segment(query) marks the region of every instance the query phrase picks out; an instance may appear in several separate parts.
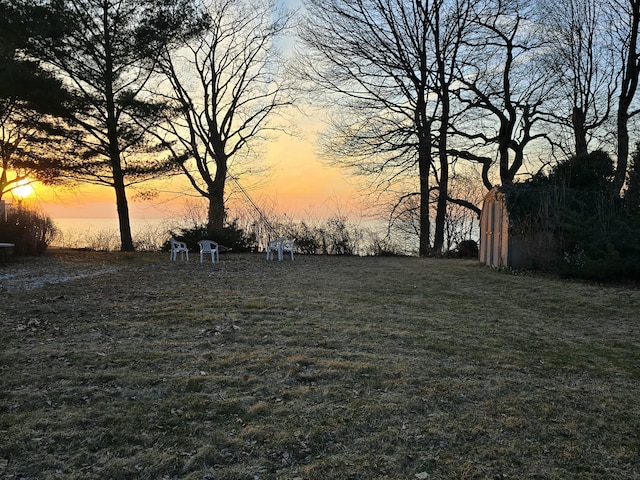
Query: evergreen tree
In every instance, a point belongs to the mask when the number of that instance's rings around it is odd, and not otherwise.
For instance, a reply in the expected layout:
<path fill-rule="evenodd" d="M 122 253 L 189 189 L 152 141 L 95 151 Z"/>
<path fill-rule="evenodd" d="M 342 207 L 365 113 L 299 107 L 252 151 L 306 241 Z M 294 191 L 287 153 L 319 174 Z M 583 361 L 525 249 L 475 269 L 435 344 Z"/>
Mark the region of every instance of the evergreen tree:
<path fill-rule="evenodd" d="M 114 188 L 120 231 L 121 251 L 134 251 L 130 222 L 127 187 L 165 173 L 171 166 L 168 154 L 162 156 L 162 142 L 151 143 L 149 133 L 159 120 L 165 105 L 153 100 L 147 89 L 153 76 L 157 53 L 145 48 L 152 34 L 164 39 L 170 38 L 173 24 L 156 25 L 154 30 L 148 28 L 149 19 L 157 17 L 157 12 L 170 5 L 190 3 L 160 0 L 42 0 L 48 16 L 45 20 L 50 29 L 50 35 L 33 37 L 31 44 L 35 53 L 68 87 L 73 97 L 73 103 L 65 113 L 68 121 L 82 130 L 82 134 L 69 137 L 79 153 L 74 160 L 64 165 L 65 174 L 77 180 Z"/>
<path fill-rule="evenodd" d="M 43 13 L 42 8 L 29 2 L 0 0 L 0 198 L 27 180 L 37 180 L 48 183 L 59 180 L 58 173 L 65 149 L 60 145 L 62 132 L 70 132 L 60 120 L 64 105 L 69 99 L 60 81 L 29 55 L 29 41 L 34 35 L 47 36 L 46 24 L 40 21 Z"/>

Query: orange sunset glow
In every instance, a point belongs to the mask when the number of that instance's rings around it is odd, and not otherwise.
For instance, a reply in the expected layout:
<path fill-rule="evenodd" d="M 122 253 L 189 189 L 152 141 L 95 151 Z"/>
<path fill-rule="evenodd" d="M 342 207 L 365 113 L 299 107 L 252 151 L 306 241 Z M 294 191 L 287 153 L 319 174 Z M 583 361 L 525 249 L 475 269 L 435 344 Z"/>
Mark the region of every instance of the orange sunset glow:
<path fill-rule="evenodd" d="M 255 166 L 228 169 L 231 176 L 238 175 L 239 186 L 235 184 L 233 177 L 228 177 L 226 184 L 226 203 L 230 216 L 257 214 L 252 209 L 254 203 L 268 214 L 303 220 L 322 220 L 338 214 L 350 218 L 362 218 L 363 212 L 361 192 L 354 179 L 346 171 L 329 165 L 317 152 L 317 132 L 325 127 L 319 119 L 323 112 L 300 112 L 296 109 L 291 109 L 289 118 L 281 117 L 282 124 L 277 125 L 295 133 L 275 133 L 261 145 L 250 145 L 258 152 Z M 118 219 L 114 188 L 84 183 L 45 185 L 38 183 L 15 192 L 15 196 L 35 207 L 55 221 L 59 219 Z M 184 175 L 158 179 L 128 187 L 126 191 L 130 220 L 180 220 L 201 201 L 205 213 L 206 200 L 199 195 Z M 277 41 L 286 57 L 293 53 L 294 36 L 288 31 Z M 300 0 L 278 0 L 279 5 L 294 9 L 301 6 Z M 260 173 L 242 173 L 248 170 Z M 251 199 L 244 198 L 247 193 Z"/>
<path fill-rule="evenodd" d="M 361 216 L 360 193 L 354 179 L 343 170 L 329 166 L 316 154 L 315 133 L 308 133 L 303 136 L 291 136 L 283 134 L 267 141 L 262 148 L 264 159 L 258 163 L 266 170 L 258 177 L 247 176 L 238 178 L 240 183 L 254 201 L 261 207 L 265 206 L 276 214 L 297 218 L 325 218 L 337 212 L 349 216 Z M 38 185 L 30 201 L 54 219 L 59 218 L 117 218 L 113 188 L 84 184 L 77 184 L 72 186 L 50 186 Z M 181 218 L 188 203 L 200 198 L 185 178 L 181 177 L 156 180 L 128 190 L 130 217 L 136 219 L 170 219 Z M 229 205 L 233 211 L 234 205 L 246 208 L 248 203 L 232 182 L 228 182 L 228 191 L 233 193 Z M 151 200 L 139 200 L 136 195 L 136 190 L 157 190 L 157 195 Z"/>
<path fill-rule="evenodd" d="M 35 193 L 32 183 L 29 179 L 25 179 L 18 182 L 17 186 L 13 189 L 11 191 L 14 196 L 15 197 L 20 200 L 24 199 L 30 196 Z"/>

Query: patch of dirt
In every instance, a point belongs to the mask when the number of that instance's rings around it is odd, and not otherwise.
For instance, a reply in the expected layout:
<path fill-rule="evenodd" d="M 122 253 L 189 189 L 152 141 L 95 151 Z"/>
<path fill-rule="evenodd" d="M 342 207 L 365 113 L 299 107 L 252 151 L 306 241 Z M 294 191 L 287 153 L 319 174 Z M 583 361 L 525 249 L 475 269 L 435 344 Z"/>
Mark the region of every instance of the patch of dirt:
<path fill-rule="evenodd" d="M 12 293 L 37 289 L 46 285 L 64 283 L 75 280 L 114 273 L 118 270 L 114 267 L 99 263 L 78 261 L 70 262 L 60 254 L 46 257 L 34 258 L 17 258 L 7 265 L 0 267 L 0 292 Z"/>

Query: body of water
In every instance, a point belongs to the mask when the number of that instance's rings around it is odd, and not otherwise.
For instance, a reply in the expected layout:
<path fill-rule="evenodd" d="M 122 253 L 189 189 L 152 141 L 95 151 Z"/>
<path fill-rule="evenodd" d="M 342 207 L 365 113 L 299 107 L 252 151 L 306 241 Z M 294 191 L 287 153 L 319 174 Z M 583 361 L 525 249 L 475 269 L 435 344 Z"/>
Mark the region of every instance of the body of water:
<path fill-rule="evenodd" d="M 54 247 L 77 248 L 84 248 L 103 251 L 112 251 L 120 249 L 120 238 L 118 220 L 114 218 L 59 218 L 54 220 L 57 232 L 50 245 Z M 186 226 L 184 219 L 178 221 L 174 219 L 139 219 L 131 218 L 131 224 L 133 241 L 137 251 L 158 251 L 169 238 L 172 232 L 178 232 Z M 347 221 L 346 227 L 353 242 L 355 240 L 355 251 L 361 254 L 368 254 L 380 247 L 386 249 L 386 244 L 375 243 L 385 238 L 386 230 L 386 222 L 378 220 Z M 389 250 L 408 254 L 417 254 L 418 240 L 416 236 L 396 230 L 392 235 L 391 240 L 387 238 Z M 448 233 L 460 241 L 470 237 L 477 241 L 475 222 L 473 227 L 467 224 L 462 225 L 464 232 L 460 231 Z M 319 223 L 318 228 L 329 228 Z M 195 226 L 191 224 L 189 228 Z M 336 232 L 341 234 L 345 232 Z"/>
<path fill-rule="evenodd" d="M 118 250 L 120 245 L 120 240 L 118 220 L 114 218 L 59 218 L 53 220 L 56 228 L 56 234 L 50 245 L 54 247 L 81 248 L 88 248 L 98 250 Z M 175 221 L 166 219 L 135 219 L 131 218 L 132 236 L 139 250 L 152 250 L 156 249 L 169 238 L 170 231 L 179 228 Z"/>

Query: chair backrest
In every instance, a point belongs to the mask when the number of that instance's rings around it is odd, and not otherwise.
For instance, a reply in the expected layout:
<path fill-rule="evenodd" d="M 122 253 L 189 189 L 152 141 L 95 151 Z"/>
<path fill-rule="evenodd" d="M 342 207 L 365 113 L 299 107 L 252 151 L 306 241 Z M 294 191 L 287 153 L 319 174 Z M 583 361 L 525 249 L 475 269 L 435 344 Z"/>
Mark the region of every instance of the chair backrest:
<path fill-rule="evenodd" d="M 279 249 L 284 239 L 281 237 L 277 238 L 268 242 L 268 248 L 273 249 Z"/>
<path fill-rule="evenodd" d="M 179 241 L 171 237 L 170 241 L 170 245 L 172 250 L 187 249 L 187 244 L 184 242 Z"/>
<path fill-rule="evenodd" d="M 202 240 L 198 242 L 199 247 L 202 252 L 210 252 L 217 249 L 218 245 L 217 242 L 210 240 Z"/>

